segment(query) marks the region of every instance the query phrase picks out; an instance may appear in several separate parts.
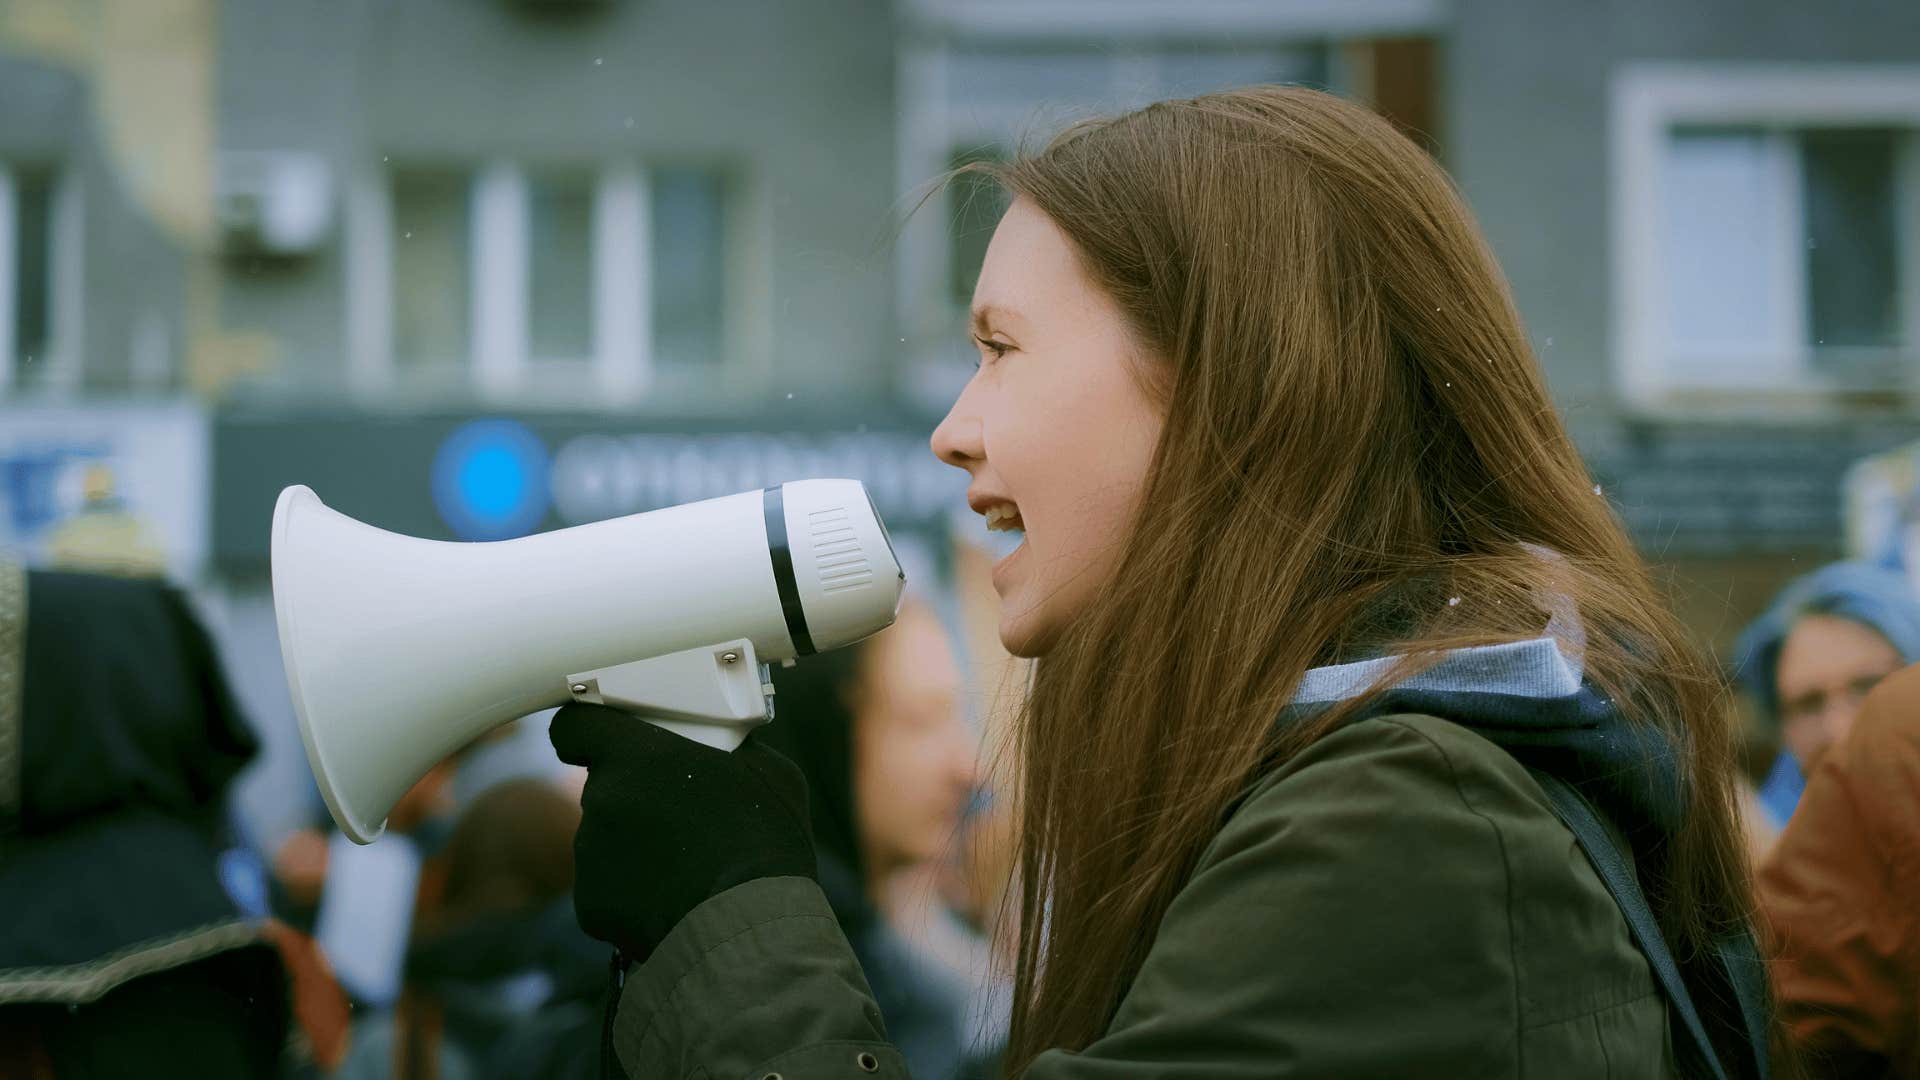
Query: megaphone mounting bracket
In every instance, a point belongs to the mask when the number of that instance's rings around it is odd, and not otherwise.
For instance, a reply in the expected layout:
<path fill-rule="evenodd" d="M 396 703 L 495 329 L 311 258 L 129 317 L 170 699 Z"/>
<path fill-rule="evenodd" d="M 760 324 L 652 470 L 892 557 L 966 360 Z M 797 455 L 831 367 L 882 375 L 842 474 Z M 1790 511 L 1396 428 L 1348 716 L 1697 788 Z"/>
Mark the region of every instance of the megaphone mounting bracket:
<path fill-rule="evenodd" d="M 648 721 L 709 746 L 729 751 L 736 748 L 750 730 L 771 719 L 773 685 L 766 665 L 759 662 L 751 640 L 738 639 L 570 675 L 567 680 L 567 691 L 574 702 L 608 705 L 630 711 Z"/>

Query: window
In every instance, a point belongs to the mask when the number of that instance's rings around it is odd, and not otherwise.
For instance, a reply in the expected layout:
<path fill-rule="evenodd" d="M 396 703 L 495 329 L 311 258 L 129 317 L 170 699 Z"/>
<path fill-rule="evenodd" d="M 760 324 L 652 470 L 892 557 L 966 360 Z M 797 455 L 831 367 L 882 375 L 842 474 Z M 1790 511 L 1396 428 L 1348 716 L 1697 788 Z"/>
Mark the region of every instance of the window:
<path fill-rule="evenodd" d="M 357 187 L 349 228 L 349 336 L 356 344 L 355 382 L 367 393 L 384 393 L 395 386 L 432 394 L 462 389 L 485 398 L 571 403 L 625 400 L 641 392 L 657 368 L 710 369 L 724 363 L 732 195 L 727 173 L 717 169 L 679 167 L 646 169 L 620 160 L 586 168 L 495 161 L 472 167 L 396 167 Z"/>
<path fill-rule="evenodd" d="M 726 183 L 716 171 L 690 168 L 661 168 L 649 173 L 651 234 L 650 283 L 653 336 L 652 351 L 656 364 L 706 368 L 720 364 L 724 354 L 725 269 L 727 241 L 725 227 Z"/>
<path fill-rule="evenodd" d="M 401 372 L 427 372 L 466 368 L 469 364 L 471 277 L 471 174 L 451 169 L 398 169 L 391 176 L 393 315 L 393 361 Z"/>
<path fill-rule="evenodd" d="M 1630 401 L 1653 408 L 1910 389 L 1920 369 L 1920 68 L 1908 73 L 1714 71 L 1632 70 L 1615 89 L 1616 300 L 1620 381 Z"/>
<path fill-rule="evenodd" d="M 1870 388 L 1899 382 L 1905 331 L 1899 309 L 1901 268 L 1896 214 L 1896 163 L 1907 133 L 1892 129 L 1674 128 L 1666 141 L 1662 166 L 1664 221 L 1660 268 L 1666 281 L 1665 348 L 1678 378 L 1739 383 L 1749 365 L 1763 356 L 1782 374 L 1828 379 L 1842 387 Z"/>
<path fill-rule="evenodd" d="M 1803 214 L 1808 236 L 1805 262 L 1809 332 L 1823 357 L 1838 357 L 1843 349 L 1891 350 L 1908 342 L 1913 328 L 1902 326 L 1900 276 L 1915 269 L 1902 268 L 1896 207 L 1899 158 L 1913 134 L 1893 129 L 1833 129 L 1804 132 L 1799 140 Z"/>
<path fill-rule="evenodd" d="M 48 164 L 0 162 L 0 394 L 59 394 L 79 385 L 82 327 L 81 293 L 82 225 L 79 189 L 73 172 Z"/>
<path fill-rule="evenodd" d="M 31 389 L 41 382 L 51 363 L 52 310 L 53 172 L 43 169 L 20 169 L 13 172 L 12 314 L 13 330 L 9 357 L 13 365 L 11 383 L 17 389 Z"/>

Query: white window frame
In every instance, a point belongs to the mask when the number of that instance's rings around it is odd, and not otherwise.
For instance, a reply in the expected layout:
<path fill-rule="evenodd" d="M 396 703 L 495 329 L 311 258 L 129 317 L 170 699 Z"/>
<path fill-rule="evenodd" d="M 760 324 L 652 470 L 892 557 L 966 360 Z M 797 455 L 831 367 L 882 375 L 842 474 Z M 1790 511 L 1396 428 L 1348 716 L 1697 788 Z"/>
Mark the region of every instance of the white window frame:
<path fill-rule="evenodd" d="M 468 388 L 480 401 L 562 406 L 630 404 L 642 397 L 655 380 L 649 296 L 650 250 L 647 174 L 637 161 L 624 159 L 592 165 L 595 181 L 592 257 L 593 306 L 592 355 L 584 357 L 538 357 L 530 347 L 530 168 L 523 162 L 494 158 L 471 169 L 469 245 L 470 273 Z M 402 391 L 394 356 L 393 221 L 390 162 L 361 169 L 349 191 L 346 273 L 350 387 L 365 397 L 385 397 Z"/>
<path fill-rule="evenodd" d="M 63 166 L 55 169 L 51 202 L 48 255 L 50 316 L 49 335 L 46 351 L 38 360 L 43 372 L 34 388 L 20 393 L 13 385 L 17 358 L 13 353 L 19 314 L 14 308 L 18 269 L 16 257 L 18 218 L 17 185 L 14 170 L 0 162 L 0 397 L 28 396 L 50 398 L 72 397 L 81 387 L 83 371 L 84 321 L 84 220 L 82 195 L 77 170 Z"/>
<path fill-rule="evenodd" d="M 1896 180 L 1897 215 L 1902 231 L 1898 263 L 1902 276 L 1902 322 L 1908 352 L 1920 347 L 1920 146 L 1920 66 L 1776 64 L 1627 64 L 1612 79 L 1610 107 L 1611 216 L 1614 368 L 1617 388 L 1629 409 L 1651 413 L 1682 412 L 1693 395 L 1759 394 L 1772 406 L 1823 394 L 1830 386 L 1812 365 L 1814 346 L 1806 344 L 1806 285 L 1803 252 L 1785 249 L 1768 272 L 1800 302 L 1774 314 L 1781 340 L 1792 343 L 1786 356 L 1755 356 L 1738 385 L 1675 377 L 1668 362 L 1666 285 L 1662 254 L 1662 167 L 1669 133 L 1679 126 L 1753 127 L 1780 131 L 1769 152 L 1790 153 L 1791 130 L 1827 127 L 1888 126 L 1914 133 L 1903 141 Z M 1801 199 L 1786 199 L 1789 214 L 1801 215 Z M 1782 226 L 1799 236 L 1805 227 L 1796 220 Z"/>

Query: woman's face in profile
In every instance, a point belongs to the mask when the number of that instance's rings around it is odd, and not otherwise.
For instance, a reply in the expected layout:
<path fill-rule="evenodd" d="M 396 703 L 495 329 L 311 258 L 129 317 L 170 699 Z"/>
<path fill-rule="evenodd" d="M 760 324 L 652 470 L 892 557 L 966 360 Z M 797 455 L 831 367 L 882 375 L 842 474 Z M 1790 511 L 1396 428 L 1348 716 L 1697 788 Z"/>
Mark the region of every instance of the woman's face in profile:
<path fill-rule="evenodd" d="M 937 457 L 970 473 L 969 505 L 994 528 L 1021 531 L 1024 541 L 993 568 L 993 585 L 1001 601 L 1000 638 L 1011 654 L 1030 657 L 1043 654 L 1066 625 L 1095 598 L 1110 576 L 1133 515 L 1162 426 L 1163 409 L 1148 393 L 1141 377 L 1143 358 L 1118 307 L 1083 275 L 1075 249 L 1058 227 L 1028 200 L 1016 199 L 994 232 L 975 291 L 971 322 L 981 365 L 931 439 Z"/>

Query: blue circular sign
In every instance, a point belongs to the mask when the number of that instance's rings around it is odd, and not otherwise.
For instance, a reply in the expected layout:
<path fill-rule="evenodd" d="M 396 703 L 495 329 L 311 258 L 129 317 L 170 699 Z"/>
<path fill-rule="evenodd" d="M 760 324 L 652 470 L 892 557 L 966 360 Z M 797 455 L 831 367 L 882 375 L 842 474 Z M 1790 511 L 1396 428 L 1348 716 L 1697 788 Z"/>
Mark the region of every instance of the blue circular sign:
<path fill-rule="evenodd" d="M 470 422 L 455 430 L 437 451 L 432 472 L 433 498 L 443 520 L 461 540 L 490 541 L 524 536 L 537 528 L 547 514 L 549 502 L 549 457 L 545 445 L 525 425 L 509 420 L 490 419 Z"/>

